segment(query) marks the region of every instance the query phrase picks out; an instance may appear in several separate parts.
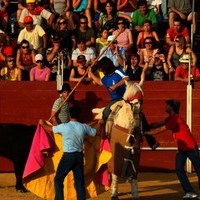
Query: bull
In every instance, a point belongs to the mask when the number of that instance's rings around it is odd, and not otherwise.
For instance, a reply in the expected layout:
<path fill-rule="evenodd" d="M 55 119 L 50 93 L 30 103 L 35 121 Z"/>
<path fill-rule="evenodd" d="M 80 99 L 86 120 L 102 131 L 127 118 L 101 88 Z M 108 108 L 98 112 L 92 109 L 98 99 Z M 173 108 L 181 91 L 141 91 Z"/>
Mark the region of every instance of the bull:
<path fill-rule="evenodd" d="M 16 183 L 15 187 L 17 191 L 23 192 L 27 191 L 22 182 L 22 177 L 24 169 L 28 156 L 31 146 L 36 127 L 35 125 L 30 125 L 9 123 L 7 124 L 0 124 L 0 138 L 1 136 L 0 143 L 0 156 L 2 156 L 12 161 L 16 178 Z"/>

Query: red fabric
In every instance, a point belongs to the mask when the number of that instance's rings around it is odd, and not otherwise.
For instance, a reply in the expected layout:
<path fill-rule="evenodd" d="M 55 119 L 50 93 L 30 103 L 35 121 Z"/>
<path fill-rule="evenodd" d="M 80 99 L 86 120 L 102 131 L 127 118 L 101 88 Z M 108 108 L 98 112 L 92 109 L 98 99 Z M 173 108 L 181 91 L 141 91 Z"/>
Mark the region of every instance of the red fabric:
<path fill-rule="evenodd" d="M 0 19 L 3 19 L 4 17 L 8 17 L 8 13 L 5 11 L 0 11 Z"/>
<path fill-rule="evenodd" d="M 143 101 L 143 95 L 141 91 L 138 91 L 135 95 L 129 98 L 128 97 L 128 102 L 130 102 L 136 99 L 141 100 L 139 101 Z"/>
<path fill-rule="evenodd" d="M 197 145 L 195 140 L 191 133 L 189 128 L 185 121 L 177 114 L 174 115 L 169 117 L 168 117 L 165 122 L 166 128 L 172 131 L 173 133 L 174 140 L 176 141 L 178 148 L 181 151 L 189 151 L 195 148 Z"/>
<path fill-rule="evenodd" d="M 109 177 L 108 179 L 109 173 L 108 169 L 107 164 L 103 164 L 105 165 L 102 165 L 100 169 L 98 170 L 96 174 L 96 178 L 98 181 L 100 183 L 106 186 L 110 186 Z M 100 149 L 99 148 L 100 152 L 104 151 L 111 152 L 111 149 L 110 144 L 108 139 L 103 139 L 101 140 Z"/>
<path fill-rule="evenodd" d="M 12 47 L 10 46 L 6 46 L 4 47 L 3 48 L 2 53 L 6 56 L 12 56 L 14 53 L 14 51 Z"/>
<path fill-rule="evenodd" d="M 185 69 L 181 66 L 183 65 L 179 65 L 179 67 L 178 65 L 175 71 L 175 76 L 177 76 L 183 78 L 187 78 L 188 76 L 188 69 Z M 191 69 L 191 75 L 194 77 L 199 77 L 200 75 L 200 70 L 195 66 L 194 65 Z"/>
<path fill-rule="evenodd" d="M 40 15 L 40 14 L 43 10 L 44 8 L 40 6 L 37 6 L 37 4 L 34 10 L 27 10 L 33 15 Z"/>
<path fill-rule="evenodd" d="M 172 27 L 167 30 L 167 35 L 165 36 L 170 37 L 170 38 L 172 41 L 176 38 L 174 37 L 181 35 L 185 37 L 189 37 L 190 35 L 188 30 L 187 27 L 183 27 L 181 31 L 177 33 L 174 28 L 175 27 Z"/>
<path fill-rule="evenodd" d="M 29 155 L 26 163 L 25 168 L 23 175 L 23 179 L 24 178 L 37 171 L 43 167 L 45 163 L 44 164 L 45 159 L 45 155 L 43 152 L 49 151 L 53 151 L 55 146 L 55 141 L 54 143 L 53 135 L 50 135 L 50 133 L 46 133 L 45 131 L 40 124 L 38 124 L 33 140 Z"/>

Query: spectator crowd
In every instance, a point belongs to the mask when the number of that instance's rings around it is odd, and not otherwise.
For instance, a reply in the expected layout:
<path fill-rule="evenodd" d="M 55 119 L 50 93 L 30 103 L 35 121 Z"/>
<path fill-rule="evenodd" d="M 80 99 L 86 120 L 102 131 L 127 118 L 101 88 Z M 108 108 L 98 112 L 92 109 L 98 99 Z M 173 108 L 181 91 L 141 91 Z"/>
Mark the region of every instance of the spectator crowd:
<path fill-rule="evenodd" d="M 92 65 L 92 72 L 101 79 L 104 75 L 102 71 L 98 70 L 98 63 L 96 60 L 100 61 L 104 56 L 112 61 L 116 69 L 121 68 L 129 77 L 132 81 L 138 81 L 142 78 L 149 81 L 160 81 L 175 80 L 187 82 L 189 73 L 192 81 L 196 81 L 200 80 L 200 72 L 197 63 L 197 57 L 191 46 L 191 35 L 197 31 L 197 13 L 193 12 L 190 0 L 170 0 L 163 2 L 164 0 L 67 0 L 60 1 L 56 0 L 18 0 L 16 13 L 9 13 L 9 0 L 0 0 L 0 80 L 23 81 L 55 81 L 60 65 L 63 67 L 63 75 L 64 81 L 79 81 L 84 74 L 88 72 L 88 67 Z M 164 13 L 167 9 L 168 21 L 168 26 L 164 30 Z M 95 82 L 89 74 L 84 78 L 84 82 Z M 11 16 L 15 18 L 15 22 L 11 21 Z M 191 72 L 188 71 L 191 62 Z M 163 7 L 164 2 L 166 6 L 166 10 Z"/>

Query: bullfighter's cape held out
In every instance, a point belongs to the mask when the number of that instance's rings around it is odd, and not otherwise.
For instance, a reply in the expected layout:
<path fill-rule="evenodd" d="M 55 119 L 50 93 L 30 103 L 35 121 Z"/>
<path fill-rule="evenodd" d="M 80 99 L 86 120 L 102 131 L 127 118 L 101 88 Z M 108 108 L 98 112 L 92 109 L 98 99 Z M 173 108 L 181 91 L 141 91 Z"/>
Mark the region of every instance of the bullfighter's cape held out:
<path fill-rule="evenodd" d="M 49 200 L 53 200 L 55 195 L 54 190 L 54 178 L 57 167 L 62 155 L 62 139 L 61 135 L 57 134 L 54 135 L 56 145 L 52 153 L 53 142 L 52 144 L 52 138 L 49 134 L 45 132 L 43 128 L 39 125 L 35 134 L 30 153 L 29 157 L 27 161 L 23 177 L 23 182 L 25 187 L 31 192 L 42 198 Z M 89 197 L 96 197 L 100 193 L 108 189 L 108 173 L 106 163 L 110 160 L 112 156 L 109 145 L 108 141 L 102 142 L 101 137 L 88 137 L 84 140 L 84 151 L 85 163 L 84 172 L 86 187 L 87 192 Z M 64 190 L 65 200 L 72 200 L 76 199 L 76 194 L 73 182 L 73 174 L 71 171 L 65 179 L 64 184 L 65 189 Z M 38 140 L 42 141 L 44 137 L 45 140 L 44 145 L 45 148 L 38 148 L 43 146 L 43 143 L 38 143 Z M 96 121 L 92 126 L 95 128 L 97 125 Z M 101 146 L 101 149 L 98 148 Z M 42 152 L 45 150 L 45 153 Z"/>

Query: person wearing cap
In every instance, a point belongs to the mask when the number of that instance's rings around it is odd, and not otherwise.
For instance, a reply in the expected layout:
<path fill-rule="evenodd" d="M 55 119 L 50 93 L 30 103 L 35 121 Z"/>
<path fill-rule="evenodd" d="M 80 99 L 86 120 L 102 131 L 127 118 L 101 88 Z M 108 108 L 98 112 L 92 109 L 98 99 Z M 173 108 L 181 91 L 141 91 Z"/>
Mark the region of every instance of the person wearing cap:
<path fill-rule="evenodd" d="M 36 54 L 35 58 L 36 66 L 32 68 L 31 67 L 30 74 L 30 81 L 49 81 L 50 77 L 51 71 L 48 67 L 45 66 L 44 58 L 43 58 L 42 54 Z"/>
<path fill-rule="evenodd" d="M 77 62 L 78 66 L 77 67 L 73 67 L 71 70 L 70 74 L 69 81 L 77 82 L 81 81 L 81 79 L 83 83 L 88 83 L 92 81 L 92 80 L 88 75 L 88 73 L 83 80 L 82 79 L 82 78 L 87 71 L 86 60 L 85 56 L 83 55 L 79 55 L 77 58 Z"/>
<path fill-rule="evenodd" d="M 108 48 L 106 47 L 105 47 L 101 49 L 100 54 L 100 56 L 103 52 L 103 55 L 98 59 L 100 60 L 104 57 L 108 57 L 113 63 L 115 67 L 124 67 L 125 59 L 125 53 L 124 48 L 120 47 L 118 47 L 117 42 L 118 41 L 114 38 L 117 36 L 112 35 L 108 36 L 108 40 L 107 38 L 108 43 L 112 42 L 111 44 Z M 106 52 L 105 50 L 107 48 Z"/>
<path fill-rule="evenodd" d="M 62 44 L 62 39 L 58 34 L 54 34 L 52 37 L 52 41 L 53 47 L 48 48 L 46 52 L 46 57 L 48 62 L 48 66 L 50 67 L 52 73 L 51 76 L 51 80 L 56 80 L 56 73 L 58 70 L 58 63 L 62 64 L 63 61 L 64 76 L 63 74 L 63 76 L 64 80 L 68 81 L 69 80 L 69 76 L 72 64 L 72 63 L 69 50 L 65 48 L 62 47 L 61 42 Z"/>
<path fill-rule="evenodd" d="M 33 19 L 33 23 L 34 25 L 38 25 L 42 26 L 42 20 L 44 19 L 46 20 L 48 25 L 51 27 L 52 24 L 54 19 L 54 14 L 53 14 L 47 10 L 42 7 L 37 5 L 36 2 L 36 0 L 26 0 L 26 8 L 23 9 L 20 15 L 19 22 L 18 20 L 19 27 L 24 28 L 25 26 L 24 18 L 27 16 L 31 16 Z"/>
<path fill-rule="evenodd" d="M 47 45 L 47 37 L 45 32 L 41 26 L 39 25 L 34 25 L 33 23 L 33 19 L 31 16 L 27 16 L 23 18 L 25 19 L 24 20 L 25 28 L 22 29 L 19 34 L 17 41 L 18 44 L 20 44 L 23 39 L 27 40 L 30 44 L 30 48 L 35 50 L 36 52 L 41 53 L 46 49 Z"/>
<path fill-rule="evenodd" d="M 20 81 L 22 80 L 22 76 L 21 69 L 19 69 L 16 65 L 15 57 L 12 55 L 14 54 L 10 54 L 5 57 L 5 66 L 3 67 L 2 68 L 0 72 L 0 79 L 5 80 L 16 81 Z"/>
<path fill-rule="evenodd" d="M 70 116 L 69 112 L 70 104 L 67 100 L 61 108 L 60 107 L 60 106 L 66 99 L 71 91 L 70 85 L 68 83 L 64 83 L 61 90 L 57 92 L 59 93 L 59 97 L 54 102 L 52 107 L 51 116 L 53 116 L 51 120 L 51 121 L 53 125 L 57 125 L 62 123 L 66 123 L 70 121 Z"/>
<path fill-rule="evenodd" d="M 185 193 L 183 197 L 183 199 L 194 199 L 198 196 L 197 195 L 195 191 L 191 185 L 184 169 L 184 167 L 186 163 L 188 157 L 191 161 L 193 165 L 197 175 L 198 176 L 199 186 L 200 188 L 200 161 L 197 143 L 194 138 L 186 122 L 181 118 L 179 114 L 180 106 L 180 101 L 172 99 L 168 99 L 170 100 L 166 100 L 166 112 L 167 112 L 169 116 L 164 120 L 159 122 L 152 123 L 150 126 L 154 128 L 147 132 L 144 133 L 150 135 L 155 135 L 160 133 L 164 133 L 166 130 L 170 130 L 173 134 L 173 138 L 174 138 L 177 144 L 178 150 L 176 156 L 176 173 L 180 182 Z"/>
<path fill-rule="evenodd" d="M 177 66 L 175 72 L 175 78 L 173 78 L 177 81 L 181 81 L 187 83 L 188 83 L 188 70 L 190 59 L 190 55 L 188 54 L 183 54 L 181 58 L 179 59 L 180 63 L 181 64 Z M 191 66 L 191 68 L 190 77 L 191 81 L 200 81 L 200 72 L 199 68 L 195 66 Z"/>
<path fill-rule="evenodd" d="M 64 197 L 63 184 L 65 178 L 70 171 L 72 171 L 74 176 L 74 182 L 71 181 L 71 187 L 75 187 L 76 192 L 77 200 L 86 200 L 86 187 L 84 177 L 84 161 L 83 144 L 84 140 L 87 135 L 95 136 L 100 132 L 88 125 L 78 121 L 80 113 L 80 108 L 77 106 L 73 106 L 69 108 L 70 116 L 70 120 L 68 123 L 64 123 L 54 126 L 47 124 L 45 120 L 41 119 L 39 120 L 39 124 L 48 132 L 52 132 L 55 134 L 59 133 L 62 137 L 63 149 L 63 154 L 59 162 L 54 179 L 55 196 L 54 200 L 63 200 L 68 198 Z"/>

